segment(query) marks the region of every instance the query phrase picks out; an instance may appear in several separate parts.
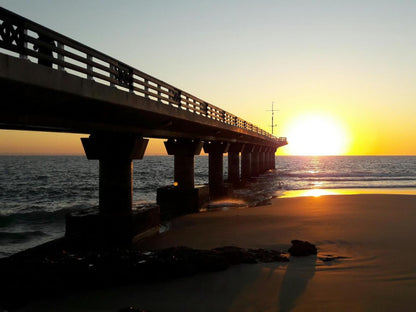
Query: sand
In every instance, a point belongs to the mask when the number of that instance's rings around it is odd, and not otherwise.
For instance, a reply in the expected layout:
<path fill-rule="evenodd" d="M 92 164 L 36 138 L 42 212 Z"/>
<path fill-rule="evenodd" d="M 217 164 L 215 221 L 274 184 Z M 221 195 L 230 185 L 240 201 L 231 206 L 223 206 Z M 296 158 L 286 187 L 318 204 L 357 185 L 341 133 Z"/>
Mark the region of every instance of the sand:
<path fill-rule="evenodd" d="M 201 274 L 167 281 L 116 287 L 61 295 L 52 300 L 33 302 L 21 311 L 117 311 L 124 307 L 133 306 L 155 312 L 168 311 L 366 311 L 416 311 L 416 277 L 416 195 L 370 195 L 366 194 L 274 199 L 268 206 L 199 213 L 178 218 L 171 223 L 171 229 L 166 233 L 142 243 L 139 248 L 146 249 L 161 248 L 180 245 L 203 249 L 229 245 L 251 248 L 288 249 L 292 239 L 308 240 L 318 246 L 318 257 L 293 258 L 287 263 L 266 263 L 237 265 L 221 272 Z M 328 262 L 321 260 L 327 255 L 347 257 Z"/>

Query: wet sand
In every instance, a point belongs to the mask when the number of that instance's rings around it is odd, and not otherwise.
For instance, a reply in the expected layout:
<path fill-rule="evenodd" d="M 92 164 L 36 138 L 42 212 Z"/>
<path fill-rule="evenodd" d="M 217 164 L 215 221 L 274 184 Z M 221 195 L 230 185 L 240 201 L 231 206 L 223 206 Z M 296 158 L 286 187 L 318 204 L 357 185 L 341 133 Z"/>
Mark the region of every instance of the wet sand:
<path fill-rule="evenodd" d="M 230 245 L 248 248 L 288 249 L 292 239 L 308 240 L 318 247 L 318 255 L 304 258 L 291 258 L 289 263 L 266 263 L 237 265 L 221 272 L 200 274 L 162 282 L 144 283 L 58 295 L 53 300 L 33 302 L 21 311 L 117 311 L 124 307 L 133 306 L 155 312 L 169 311 L 416 311 L 416 247 L 416 195 L 371 195 L 365 194 L 273 199 L 272 205 L 252 208 L 232 209 L 225 211 L 206 212 L 182 217 L 173 221 L 168 232 L 142 243 L 138 248 L 151 249 L 178 246 L 206 249 Z M 323 261 L 327 255 L 347 257 L 330 261 Z"/>

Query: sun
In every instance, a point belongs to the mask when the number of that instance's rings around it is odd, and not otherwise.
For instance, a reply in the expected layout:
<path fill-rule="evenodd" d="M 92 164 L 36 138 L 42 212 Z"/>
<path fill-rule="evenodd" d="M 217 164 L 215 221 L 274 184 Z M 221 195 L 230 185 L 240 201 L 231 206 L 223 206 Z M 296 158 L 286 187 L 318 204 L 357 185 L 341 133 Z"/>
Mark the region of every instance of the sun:
<path fill-rule="evenodd" d="M 313 156 L 324 155 L 341 155 L 347 153 L 349 142 L 349 138 L 345 129 L 342 123 L 334 117 L 330 115 L 315 113 L 317 114 L 309 114 L 297 117 L 291 122 L 285 131 L 289 143 L 287 153 L 293 155 L 309 155 Z"/>

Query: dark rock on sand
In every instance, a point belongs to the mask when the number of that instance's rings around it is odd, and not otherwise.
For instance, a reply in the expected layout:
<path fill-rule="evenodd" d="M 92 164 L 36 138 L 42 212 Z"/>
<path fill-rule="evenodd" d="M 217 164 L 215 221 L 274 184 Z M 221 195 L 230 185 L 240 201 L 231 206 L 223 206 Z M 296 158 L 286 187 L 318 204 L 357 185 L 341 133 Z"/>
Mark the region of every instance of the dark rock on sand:
<path fill-rule="evenodd" d="M 306 241 L 296 240 L 292 240 L 292 247 L 289 248 L 288 252 L 289 252 L 291 256 L 300 257 L 304 256 L 315 255 L 317 254 L 317 250 L 316 246 Z"/>

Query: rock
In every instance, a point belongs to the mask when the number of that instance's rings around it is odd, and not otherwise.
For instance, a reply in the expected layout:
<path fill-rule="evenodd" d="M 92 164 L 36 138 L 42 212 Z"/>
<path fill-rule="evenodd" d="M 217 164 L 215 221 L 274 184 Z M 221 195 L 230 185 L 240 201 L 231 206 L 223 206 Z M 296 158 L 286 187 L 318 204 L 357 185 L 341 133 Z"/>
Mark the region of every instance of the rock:
<path fill-rule="evenodd" d="M 288 251 L 291 255 L 291 256 L 300 257 L 304 256 L 315 255 L 317 254 L 317 250 L 316 246 L 306 241 L 294 240 L 292 240 L 292 247 L 290 247 Z"/>

